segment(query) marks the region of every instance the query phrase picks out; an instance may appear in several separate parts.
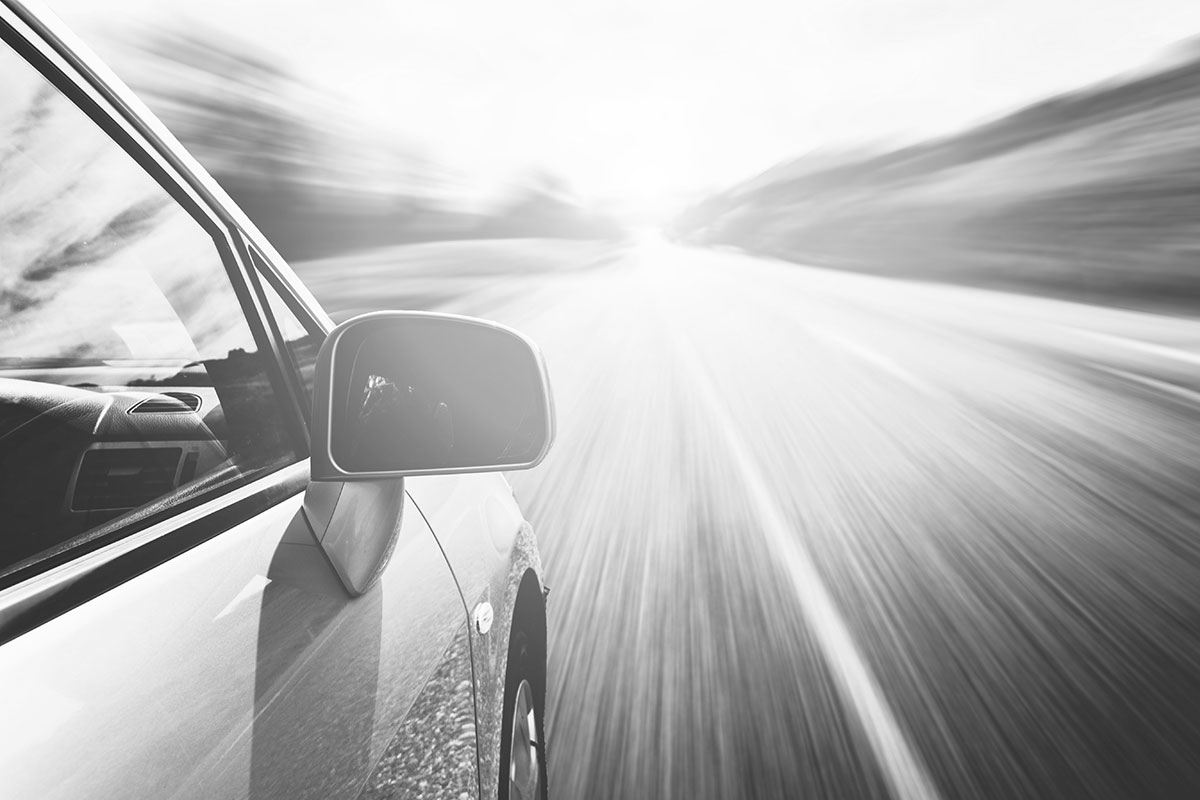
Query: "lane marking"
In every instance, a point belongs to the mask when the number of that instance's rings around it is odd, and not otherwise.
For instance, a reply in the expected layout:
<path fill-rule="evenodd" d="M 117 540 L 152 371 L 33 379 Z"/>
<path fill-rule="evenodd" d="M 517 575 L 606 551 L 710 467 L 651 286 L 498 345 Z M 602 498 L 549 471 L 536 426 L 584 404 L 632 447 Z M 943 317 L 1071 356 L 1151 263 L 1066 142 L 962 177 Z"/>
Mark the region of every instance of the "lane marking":
<path fill-rule="evenodd" d="M 940 390 L 883 354 L 860 343 L 847 338 L 823 326 L 807 324 L 804 326 L 814 337 L 840 348 L 864 361 L 877 367 L 924 393 L 932 395 L 941 395 Z"/>
<path fill-rule="evenodd" d="M 1087 338 L 1124 347 L 1128 349 L 1200 366 L 1200 353 L 1193 352 L 1163 345 L 1078 328 L 1066 327 L 1065 329 Z"/>
<path fill-rule="evenodd" d="M 767 543 L 787 572 L 805 618 L 822 652 L 844 701 L 853 709 L 896 799 L 901 800 L 935 800 L 939 797 L 925 768 L 907 741 L 875 678 L 866 664 L 809 554 L 774 497 L 746 442 L 737 435 L 734 417 L 718 397 L 715 386 L 693 345 L 669 323 L 664 323 L 668 336 L 673 339 L 684 363 L 695 379 L 699 395 L 713 418 L 746 488 Z"/>
<path fill-rule="evenodd" d="M 1172 395 L 1200 406 L 1200 393 L 1174 384 L 1123 370 L 1098 364 L 1092 364 L 1094 368 L 1117 377 Z"/>

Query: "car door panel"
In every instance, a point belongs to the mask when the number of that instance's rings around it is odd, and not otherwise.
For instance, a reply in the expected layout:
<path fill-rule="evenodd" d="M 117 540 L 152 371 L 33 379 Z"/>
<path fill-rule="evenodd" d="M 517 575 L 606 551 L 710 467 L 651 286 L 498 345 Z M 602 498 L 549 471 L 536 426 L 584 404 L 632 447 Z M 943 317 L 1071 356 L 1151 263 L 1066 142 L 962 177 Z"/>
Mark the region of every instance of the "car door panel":
<path fill-rule="evenodd" d="M 485 636 L 472 627 L 472 657 L 474 666 L 481 786 L 481 798 L 495 797 L 500 755 L 501 723 L 509 640 L 517 596 L 531 573 L 536 592 L 543 591 L 542 568 L 532 527 L 524 518 L 506 479 L 499 473 L 410 478 L 406 480 L 410 494 L 438 536 L 470 612 L 486 602 L 492 606 L 494 618 Z"/>
<path fill-rule="evenodd" d="M 360 599 L 338 594 L 327 564 L 310 563 L 306 572 L 289 551 L 306 536 L 298 495 L 11 641 L 0 649 L 0 707 L 5 708 L 6 741 L 17 745 L 0 759 L 0 786 L 13 797 L 353 797 L 388 746 L 401 722 L 463 627 L 464 613 L 460 595 L 435 539 L 419 513 L 402 514 L 395 553 L 379 584 Z"/>
<path fill-rule="evenodd" d="M 470 474 L 417 477 L 405 480 L 408 490 L 438 536 L 469 605 L 476 599 L 489 599 L 483 596 L 499 570 L 501 580 L 511 556 L 511 552 L 525 521 L 513 497 L 510 486 L 500 473 L 474 473 Z"/>
<path fill-rule="evenodd" d="M 402 510 L 397 544 L 379 584 L 358 599 L 348 599 L 317 547 L 307 544 L 312 567 L 297 573 L 293 564 L 281 572 L 277 565 L 297 558 L 282 551 L 298 546 L 285 543 L 276 554 L 271 568 L 277 577 L 264 589 L 259 634 L 259 659 L 256 677 L 256 713 L 252 746 L 251 797 L 315 797 L 352 796 L 384 752 L 404 716 L 426 684 L 465 619 L 460 596 L 432 533 L 410 503 Z"/>

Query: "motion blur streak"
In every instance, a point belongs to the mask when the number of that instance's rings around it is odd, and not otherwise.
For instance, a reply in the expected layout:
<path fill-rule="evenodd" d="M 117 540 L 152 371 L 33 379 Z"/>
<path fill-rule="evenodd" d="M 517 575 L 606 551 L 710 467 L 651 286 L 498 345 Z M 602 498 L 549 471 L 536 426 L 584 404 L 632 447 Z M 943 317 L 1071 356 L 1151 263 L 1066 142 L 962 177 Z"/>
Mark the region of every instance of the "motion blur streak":
<path fill-rule="evenodd" d="M 1200 782 L 1200 543 L 1200 411 L 1196 367 L 1171 353 L 1200 353 L 1200 322 L 979 289 L 896 281 L 653 242 L 600 258 L 572 245 L 517 241 L 423 246 L 298 265 L 305 278 L 338 319 L 367 307 L 411 307 L 439 297 L 447 310 L 491 316 L 531 334 L 546 350 L 559 407 L 560 440 L 545 465 L 511 480 L 541 539 L 549 584 L 551 785 L 556 797 L 859 798 L 933 794 L 946 798 L 1193 797 Z M 692 367 L 676 339 L 685 341 L 703 367 Z"/>

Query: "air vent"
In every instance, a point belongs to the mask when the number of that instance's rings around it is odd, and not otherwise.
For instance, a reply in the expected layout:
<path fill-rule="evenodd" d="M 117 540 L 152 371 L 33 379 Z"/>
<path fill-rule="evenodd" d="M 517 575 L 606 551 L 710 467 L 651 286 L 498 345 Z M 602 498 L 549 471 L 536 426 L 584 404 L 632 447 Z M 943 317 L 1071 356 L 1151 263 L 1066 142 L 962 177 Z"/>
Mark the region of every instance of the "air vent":
<path fill-rule="evenodd" d="M 93 449 L 86 452 L 82 461 L 77 478 L 72 507 L 76 511 L 117 510 L 135 508 L 175 489 L 175 476 L 183 450 L 178 447 L 148 448 Z"/>
<path fill-rule="evenodd" d="M 156 413 L 195 413 L 201 408 L 201 397 L 195 394 L 186 392 L 165 392 L 140 402 L 129 410 L 129 414 Z"/>

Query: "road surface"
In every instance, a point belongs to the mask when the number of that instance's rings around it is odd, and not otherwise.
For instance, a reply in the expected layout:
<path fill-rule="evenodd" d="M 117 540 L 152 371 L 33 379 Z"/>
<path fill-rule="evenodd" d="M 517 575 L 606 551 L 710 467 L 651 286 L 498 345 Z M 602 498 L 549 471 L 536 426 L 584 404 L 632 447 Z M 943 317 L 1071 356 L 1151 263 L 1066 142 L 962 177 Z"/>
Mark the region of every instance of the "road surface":
<path fill-rule="evenodd" d="M 935 798 L 1196 797 L 1200 780 L 1200 322 L 971 289 L 897 282 L 648 241 L 618 256 L 508 273 L 485 271 L 437 297 L 443 308 L 488 316 L 523 329 L 543 345 L 551 368 L 561 429 L 555 451 L 540 468 L 511 476 L 518 496 L 539 533 L 549 582 L 551 788 L 558 798 Z M 300 270 L 338 319 L 370 305 L 412 307 L 406 280 L 385 255 L 362 257 L 325 281 L 320 266 Z"/>

